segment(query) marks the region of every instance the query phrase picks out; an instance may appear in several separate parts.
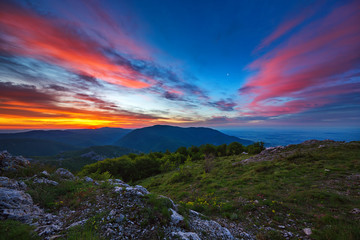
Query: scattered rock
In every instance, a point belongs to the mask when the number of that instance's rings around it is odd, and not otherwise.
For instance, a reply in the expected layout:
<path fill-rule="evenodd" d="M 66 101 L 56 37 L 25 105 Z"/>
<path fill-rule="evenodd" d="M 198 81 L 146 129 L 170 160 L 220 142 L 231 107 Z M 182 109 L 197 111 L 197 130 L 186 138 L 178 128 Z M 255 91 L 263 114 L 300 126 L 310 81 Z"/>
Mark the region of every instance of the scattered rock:
<path fill-rule="evenodd" d="M 32 181 L 35 183 L 37 183 L 48 184 L 53 185 L 55 186 L 59 184 L 58 182 L 44 178 L 36 178 Z"/>
<path fill-rule="evenodd" d="M 80 225 L 83 225 L 88 219 L 84 219 L 73 223 L 69 226 L 68 225 L 67 229 Z"/>

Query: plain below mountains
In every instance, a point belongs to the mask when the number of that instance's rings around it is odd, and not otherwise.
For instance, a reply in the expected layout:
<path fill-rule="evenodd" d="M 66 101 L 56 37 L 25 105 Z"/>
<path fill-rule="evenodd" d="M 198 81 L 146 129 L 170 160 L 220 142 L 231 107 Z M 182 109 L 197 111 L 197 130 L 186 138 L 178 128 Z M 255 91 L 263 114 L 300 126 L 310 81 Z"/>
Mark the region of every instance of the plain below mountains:
<path fill-rule="evenodd" d="M 65 151 L 69 151 L 80 150 L 92 146 L 97 146 L 112 145 L 124 148 L 147 153 L 151 151 L 174 151 L 180 147 L 199 146 L 203 144 L 211 144 L 215 145 L 228 144 L 232 142 L 238 142 L 244 145 L 248 145 L 254 142 L 227 135 L 211 128 L 193 128 L 195 127 L 186 128 L 163 125 L 155 125 L 155 126 L 132 130 L 131 129 L 113 128 L 86 129 L 70 130 L 37 130 L 25 132 L 0 134 L 0 150 L 7 150 L 14 154 L 28 157 L 33 156 L 42 156 L 55 155 Z"/>

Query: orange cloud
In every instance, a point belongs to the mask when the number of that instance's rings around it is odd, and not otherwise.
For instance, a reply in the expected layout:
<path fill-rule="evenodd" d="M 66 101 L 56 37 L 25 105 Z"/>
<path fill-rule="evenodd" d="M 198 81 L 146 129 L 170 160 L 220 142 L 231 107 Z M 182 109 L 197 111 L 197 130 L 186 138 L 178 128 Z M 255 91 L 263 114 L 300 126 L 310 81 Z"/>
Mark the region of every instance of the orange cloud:
<path fill-rule="evenodd" d="M 41 91 L 32 86 L 26 85 L 17 85 L 10 83 L 0 83 L 0 129 L 19 128 L 79 128 L 111 126 L 124 127 L 135 127 L 153 124 L 162 121 L 172 121 L 163 117 L 155 116 L 148 114 L 139 114 L 120 109 L 110 103 L 92 96 L 81 94 L 75 95 L 74 100 L 79 99 L 82 103 L 74 103 L 69 104 L 61 100 L 61 96 Z"/>

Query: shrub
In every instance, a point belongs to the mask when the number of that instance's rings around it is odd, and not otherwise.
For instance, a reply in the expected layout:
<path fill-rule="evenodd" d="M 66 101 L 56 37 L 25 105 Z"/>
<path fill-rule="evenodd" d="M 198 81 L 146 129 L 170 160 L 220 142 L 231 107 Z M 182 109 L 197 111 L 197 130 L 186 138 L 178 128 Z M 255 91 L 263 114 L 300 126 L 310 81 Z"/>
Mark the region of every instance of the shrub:
<path fill-rule="evenodd" d="M 246 147 L 246 151 L 250 154 L 257 154 L 264 150 L 265 149 L 264 144 L 263 142 L 257 142 L 253 144 Z"/>

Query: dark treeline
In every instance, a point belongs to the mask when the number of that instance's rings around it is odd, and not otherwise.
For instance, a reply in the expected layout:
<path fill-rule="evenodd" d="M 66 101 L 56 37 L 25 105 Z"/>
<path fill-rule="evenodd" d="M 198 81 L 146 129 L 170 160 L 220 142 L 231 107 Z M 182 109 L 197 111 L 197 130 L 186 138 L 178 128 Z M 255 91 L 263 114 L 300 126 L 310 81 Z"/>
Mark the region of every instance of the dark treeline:
<path fill-rule="evenodd" d="M 116 158 L 107 159 L 91 164 L 84 166 L 79 175 L 84 175 L 92 176 L 108 172 L 113 176 L 122 179 L 127 182 L 140 180 L 163 172 L 167 172 L 175 169 L 186 162 L 191 162 L 202 161 L 209 157 L 219 157 L 237 155 L 245 152 L 249 154 L 255 154 L 259 153 L 264 149 L 264 145 L 262 142 L 258 142 L 251 145 L 245 146 L 237 142 L 233 142 L 228 145 L 224 144 L 217 146 L 209 144 L 201 145 L 200 147 L 194 146 L 186 148 L 187 147 L 180 147 L 174 152 L 153 152 L 146 154 L 136 154 L 132 153 Z"/>

